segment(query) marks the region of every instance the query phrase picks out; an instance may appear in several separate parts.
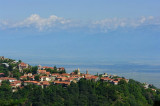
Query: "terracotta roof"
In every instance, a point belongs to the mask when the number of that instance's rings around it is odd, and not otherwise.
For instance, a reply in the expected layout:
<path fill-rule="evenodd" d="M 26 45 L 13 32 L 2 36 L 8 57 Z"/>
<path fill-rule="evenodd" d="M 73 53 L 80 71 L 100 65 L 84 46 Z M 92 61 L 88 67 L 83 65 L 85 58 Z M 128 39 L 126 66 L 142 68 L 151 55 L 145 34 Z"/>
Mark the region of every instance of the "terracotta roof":
<path fill-rule="evenodd" d="M 46 72 L 47 75 L 50 75 L 50 72 Z"/>
<path fill-rule="evenodd" d="M 53 67 L 43 66 L 44 69 L 50 68 L 51 69 L 55 69 Z"/>
<path fill-rule="evenodd" d="M 27 66 L 29 64 L 27 64 L 23 62 L 22 61 L 19 65 L 23 66 Z"/>
<path fill-rule="evenodd" d="M 101 80 L 112 80 L 108 77 L 101 77 Z"/>
<path fill-rule="evenodd" d="M 61 67 L 56 69 L 60 70 L 64 70 L 66 68 L 63 67 Z"/>
<path fill-rule="evenodd" d="M 114 83 L 118 83 L 118 81 L 113 81 Z"/>
<path fill-rule="evenodd" d="M 98 76 L 91 76 L 92 79 L 94 79 L 98 78 Z"/>
<path fill-rule="evenodd" d="M 24 83 L 40 83 L 37 81 L 24 81 Z"/>
<path fill-rule="evenodd" d="M 18 84 L 20 84 L 20 85 L 17 86 L 21 86 L 21 85 L 21 81 L 13 81 L 15 82 L 11 82 L 10 85 L 12 86 L 16 86 Z"/>
<path fill-rule="evenodd" d="M 19 78 L 27 78 L 27 76 L 22 76 Z"/>
<path fill-rule="evenodd" d="M 13 83 L 21 83 L 21 81 L 17 80 L 19 81 L 10 82 Z"/>
<path fill-rule="evenodd" d="M 97 76 L 91 75 L 93 76 L 87 76 L 84 78 L 89 79 L 95 79 L 99 77 Z"/>
<path fill-rule="evenodd" d="M 64 76 L 70 76 L 70 74 L 66 73 L 64 73 L 60 75 Z"/>
<path fill-rule="evenodd" d="M 56 76 L 55 75 L 59 76 L 61 74 L 57 73 L 53 73 L 52 76 Z"/>
<path fill-rule="evenodd" d="M 3 77 L 1 77 L 0 80 L 18 80 L 15 78 Z"/>
<path fill-rule="evenodd" d="M 46 70 L 38 70 L 38 73 L 45 74 L 46 72 Z"/>
<path fill-rule="evenodd" d="M 49 85 L 51 84 L 47 81 L 46 81 L 39 82 L 43 85 Z"/>
<path fill-rule="evenodd" d="M 55 79 L 59 79 L 66 80 L 69 78 L 65 77 L 58 77 Z"/>

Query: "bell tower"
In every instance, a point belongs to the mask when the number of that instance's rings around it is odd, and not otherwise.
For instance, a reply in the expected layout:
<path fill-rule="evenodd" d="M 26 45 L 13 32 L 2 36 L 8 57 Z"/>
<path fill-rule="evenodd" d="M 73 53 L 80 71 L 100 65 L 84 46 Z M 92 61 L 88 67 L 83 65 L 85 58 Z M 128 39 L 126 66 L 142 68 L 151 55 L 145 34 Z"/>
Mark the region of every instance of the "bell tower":
<path fill-rule="evenodd" d="M 77 74 L 80 75 L 80 69 L 78 67 Z"/>
<path fill-rule="evenodd" d="M 86 74 L 89 74 L 88 70 L 86 70 Z"/>

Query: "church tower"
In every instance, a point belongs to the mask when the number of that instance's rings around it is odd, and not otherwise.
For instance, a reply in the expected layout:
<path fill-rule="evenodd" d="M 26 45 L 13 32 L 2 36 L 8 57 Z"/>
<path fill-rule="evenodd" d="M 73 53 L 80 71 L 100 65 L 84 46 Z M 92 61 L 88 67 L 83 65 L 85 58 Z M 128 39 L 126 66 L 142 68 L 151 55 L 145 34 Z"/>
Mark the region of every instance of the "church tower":
<path fill-rule="evenodd" d="M 88 70 L 86 70 L 86 74 L 89 74 Z"/>
<path fill-rule="evenodd" d="M 78 69 L 77 72 L 78 70 L 77 74 L 80 75 L 80 69 L 78 67 Z"/>

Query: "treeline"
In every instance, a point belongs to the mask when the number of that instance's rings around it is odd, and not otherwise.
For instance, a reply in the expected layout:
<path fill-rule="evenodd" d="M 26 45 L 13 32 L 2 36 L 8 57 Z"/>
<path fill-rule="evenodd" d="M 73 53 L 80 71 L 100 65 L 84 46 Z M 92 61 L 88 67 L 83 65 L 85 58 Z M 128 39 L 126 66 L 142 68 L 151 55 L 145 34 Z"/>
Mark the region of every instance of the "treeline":
<path fill-rule="evenodd" d="M 66 88 L 59 85 L 51 85 L 43 89 L 40 86 L 32 85 L 25 86 L 24 88 L 19 88 L 17 92 L 12 92 L 8 82 L 6 81 L 2 82 L 2 84 L 0 87 L 0 105 L 13 105 L 11 106 L 17 105 L 22 106 L 20 105 L 31 106 L 82 106 L 146 106 L 159 105 L 160 97 L 160 92 L 158 89 L 157 92 L 153 91 L 150 89 L 144 89 L 143 85 L 137 81 L 131 80 L 127 83 L 123 80 L 120 81 L 118 85 L 113 85 L 109 83 L 100 81 L 96 82 L 88 80 L 81 79 L 78 83 L 74 83 L 72 82 L 70 86 L 66 87 Z"/>

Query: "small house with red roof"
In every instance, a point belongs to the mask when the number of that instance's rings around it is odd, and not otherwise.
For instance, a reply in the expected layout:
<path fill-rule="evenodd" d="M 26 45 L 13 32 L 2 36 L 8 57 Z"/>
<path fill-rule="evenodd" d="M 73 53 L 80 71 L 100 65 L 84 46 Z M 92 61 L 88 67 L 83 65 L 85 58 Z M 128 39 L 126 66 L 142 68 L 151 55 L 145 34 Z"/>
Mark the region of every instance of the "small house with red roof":
<path fill-rule="evenodd" d="M 24 81 L 24 86 L 31 84 L 37 85 L 41 82 L 35 81 Z"/>
<path fill-rule="evenodd" d="M 41 81 L 39 85 L 40 86 L 43 88 L 45 88 L 49 86 L 51 84 L 47 81 Z"/>
<path fill-rule="evenodd" d="M 43 70 L 48 69 L 52 69 L 53 71 L 54 67 L 43 66 L 42 68 Z"/>
<path fill-rule="evenodd" d="M 25 69 L 29 67 L 29 65 L 23 62 L 22 61 L 19 65 L 18 63 L 19 71 L 22 72 L 23 70 L 24 69 Z"/>
<path fill-rule="evenodd" d="M 46 70 L 37 70 L 37 74 L 46 74 Z"/>
<path fill-rule="evenodd" d="M 57 68 L 57 71 L 64 71 L 66 69 L 63 67 L 59 67 L 61 68 Z"/>
<path fill-rule="evenodd" d="M 89 80 L 98 81 L 99 79 L 99 77 L 97 76 L 91 75 L 93 76 L 88 76 L 83 79 Z"/>
<path fill-rule="evenodd" d="M 2 81 L 6 81 L 13 82 L 18 80 L 15 78 L 3 77 L 0 78 L 0 84 Z"/>
<path fill-rule="evenodd" d="M 108 77 L 101 77 L 100 80 L 104 82 L 108 82 L 113 80 Z"/>
<path fill-rule="evenodd" d="M 66 87 L 71 84 L 69 83 L 71 82 L 61 81 L 53 81 L 53 84 L 56 85 L 61 85 L 65 87 Z"/>

